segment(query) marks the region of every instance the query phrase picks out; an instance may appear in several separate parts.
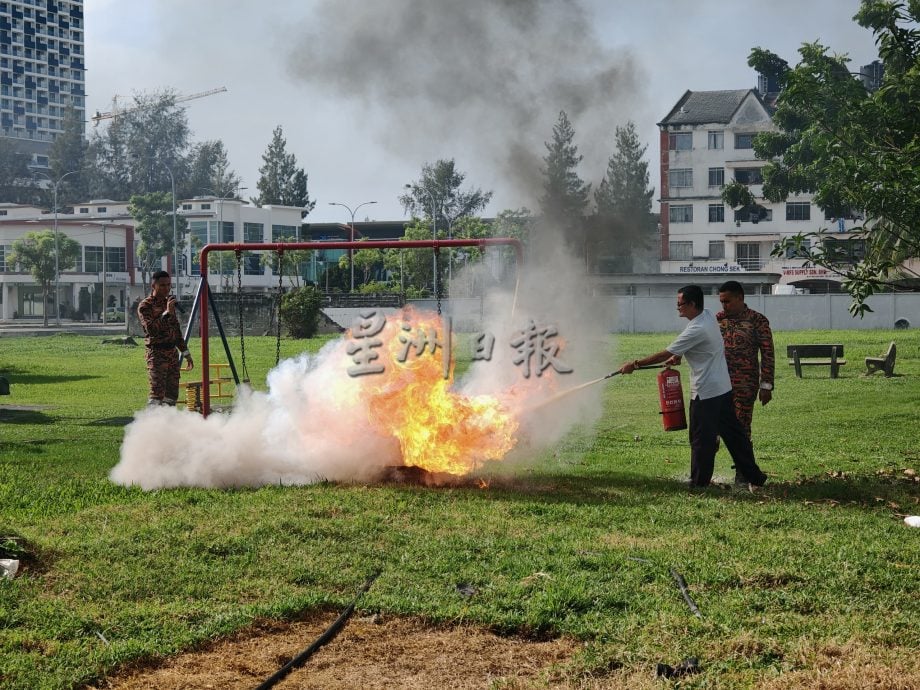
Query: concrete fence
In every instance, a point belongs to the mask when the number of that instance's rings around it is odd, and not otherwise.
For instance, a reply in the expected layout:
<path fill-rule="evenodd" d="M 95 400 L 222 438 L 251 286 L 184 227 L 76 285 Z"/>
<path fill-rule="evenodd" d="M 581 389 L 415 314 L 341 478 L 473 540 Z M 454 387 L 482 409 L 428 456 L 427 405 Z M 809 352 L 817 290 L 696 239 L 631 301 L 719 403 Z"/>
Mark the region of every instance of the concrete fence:
<path fill-rule="evenodd" d="M 746 299 L 748 306 L 766 315 L 773 329 L 779 331 L 806 330 L 920 328 L 920 293 L 874 295 L 868 302 L 873 311 L 860 318 L 851 316 L 848 311 L 852 298 L 844 294 L 804 295 L 751 295 Z M 676 313 L 676 293 L 673 297 L 628 296 L 604 298 L 613 302 L 612 317 L 607 329 L 612 333 L 677 332 L 686 324 Z M 275 332 L 275 303 L 273 298 L 247 294 L 243 299 L 243 326 L 246 335 L 259 335 Z M 456 298 L 441 301 L 442 313 L 452 315 L 454 329 L 461 331 L 477 331 L 482 321 L 483 306 L 479 298 Z M 399 310 L 391 304 L 324 308 L 324 332 L 334 331 L 336 327 L 350 328 L 361 311 L 376 307 L 389 316 Z M 216 295 L 221 322 L 227 335 L 239 335 L 239 305 L 235 295 Z M 134 335 L 142 335 L 134 309 L 128 309 L 128 332 Z M 410 300 L 409 304 L 420 310 L 436 311 L 436 300 Z M 715 295 L 705 295 L 705 306 L 715 313 L 721 308 Z M 191 313 L 191 300 L 182 300 L 186 311 L 180 318 L 184 328 Z M 216 335 L 216 322 L 210 313 L 210 331 Z M 197 325 L 192 332 L 197 335 Z"/>

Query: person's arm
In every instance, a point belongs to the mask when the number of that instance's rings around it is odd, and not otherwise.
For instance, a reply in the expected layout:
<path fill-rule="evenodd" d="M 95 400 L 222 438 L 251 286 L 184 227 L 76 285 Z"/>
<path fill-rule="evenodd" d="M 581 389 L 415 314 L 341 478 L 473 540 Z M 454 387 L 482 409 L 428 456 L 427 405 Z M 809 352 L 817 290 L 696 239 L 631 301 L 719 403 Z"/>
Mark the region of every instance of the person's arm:
<path fill-rule="evenodd" d="M 159 316 L 154 316 L 154 307 L 152 302 L 142 301 L 138 308 L 138 316 L 144 332 L 148 337 L 157 337 L 166 334 L 169 325 L 164 317 L 168 317 L 168 311 Z"/>
<path fill-rule="evenodd" d="M 620 374 L 630 374 L 637 369 L 642 367 L 649 366 L 670 360 L 676 357 L 679 363 L 679 356 L 674 355 L 667 350 L 666 350 L 641 358 L 626 363 L 621 366 L 619 370 Z"/>

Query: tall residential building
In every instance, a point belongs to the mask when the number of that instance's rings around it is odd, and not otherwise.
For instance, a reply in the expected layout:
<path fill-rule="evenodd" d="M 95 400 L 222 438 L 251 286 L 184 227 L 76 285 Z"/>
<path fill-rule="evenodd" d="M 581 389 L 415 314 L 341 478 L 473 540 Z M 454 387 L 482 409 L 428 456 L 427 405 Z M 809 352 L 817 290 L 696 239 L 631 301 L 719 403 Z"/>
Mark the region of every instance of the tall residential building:
<path fill-rule="evenodd" d="M 39 169 L 47 168 L 50 147 L 56 136 L 62 131 L 67 108 L 72 105 L 84 121 L 85 109 L 84 17 L 83 0 L 0 0 L 0 136 L 14 140 L 20 150 L 31 156 L 31 164 Z"/>

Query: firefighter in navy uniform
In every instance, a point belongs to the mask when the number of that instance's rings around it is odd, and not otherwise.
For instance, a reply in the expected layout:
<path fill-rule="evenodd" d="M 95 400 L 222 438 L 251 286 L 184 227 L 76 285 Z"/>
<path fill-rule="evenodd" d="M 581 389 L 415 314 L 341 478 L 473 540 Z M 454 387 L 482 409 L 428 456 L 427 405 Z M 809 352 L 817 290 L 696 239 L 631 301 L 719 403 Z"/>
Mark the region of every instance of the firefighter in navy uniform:
<path fill-rule="evenodd" d="M 153 274 L 151 294 L 139 303 L 137 311 L 145 335 L 146 361 L 149 384 L 148 405 L 160 405 L 175 406 L 178 396 L 180 372 L 177 350 L 181 352 L 186 362 L 185 371 L 192 370 L 193 361 L 181 333 L 180 324 L 176 315 L 176 297 L 170 294 L 172 281 L 167 271 L 158 271 Z"/>
<path fill-rule="evenodd" d="M 720 435 L 730 453 L 740 476 L 753 486 L 762 486 L 767 478 L 757 465 L 750 440 L 735 414 L 732 396 L 732 388 L 724 353 L 723 339 L 715 318 L 711 312 L 703 308 L 703 293 L 699 286 L 691 285 L 679 289 L 677 297 L 677 308 L 680 316 L 690 321 L 683 331 L 664 351 L 622 365 L 619 372 L 628 375 L 638 368 L 662 362 L 675 365 L 684 356 L 690 368 L 691 392 L 689 429 L 691 448 L 691 464 L 690 487 L 704 487 L 709 485 L 714 469 L 714 461 Z"/>

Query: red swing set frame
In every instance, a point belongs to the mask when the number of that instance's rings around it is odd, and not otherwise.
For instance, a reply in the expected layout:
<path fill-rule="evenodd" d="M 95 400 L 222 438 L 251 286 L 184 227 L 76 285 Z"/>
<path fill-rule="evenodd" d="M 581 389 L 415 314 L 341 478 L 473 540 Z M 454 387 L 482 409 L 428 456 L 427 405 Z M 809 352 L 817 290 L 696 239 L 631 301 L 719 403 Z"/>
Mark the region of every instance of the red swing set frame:
<path fill-rule="evenodd" d="M 515 250 L 516 260 L 519 268 L 523 263 L 523 246 L 520 240 L 513 238 L 492 238 L 433 240 L 405 240 L 326 241 L 269 243 L 219 243 L 207 244 L 201 249 L 199 265 L 203 267 L 208 267 L 208 257 L 211 252 L 232 251 L 239 254 L 245 251 L 266 250 L 274 251 L 280 255 L 287 251 L 297 250 L 334 249 L 358 250 L 365 249 L 414 249 L 433 248 L 436 254 L 441 248 L 468 247 L 510 246 Z M 201 373 L 202 416 L 207 417 L 210 411 L 209 359 L 208 344 L 209 333 L 208 322 L 207 276 L 208 271 L 204 270 L 201 275 L 202 284 L 198 294 L 199 304 L 199 332 L 201 340 Z"/>

